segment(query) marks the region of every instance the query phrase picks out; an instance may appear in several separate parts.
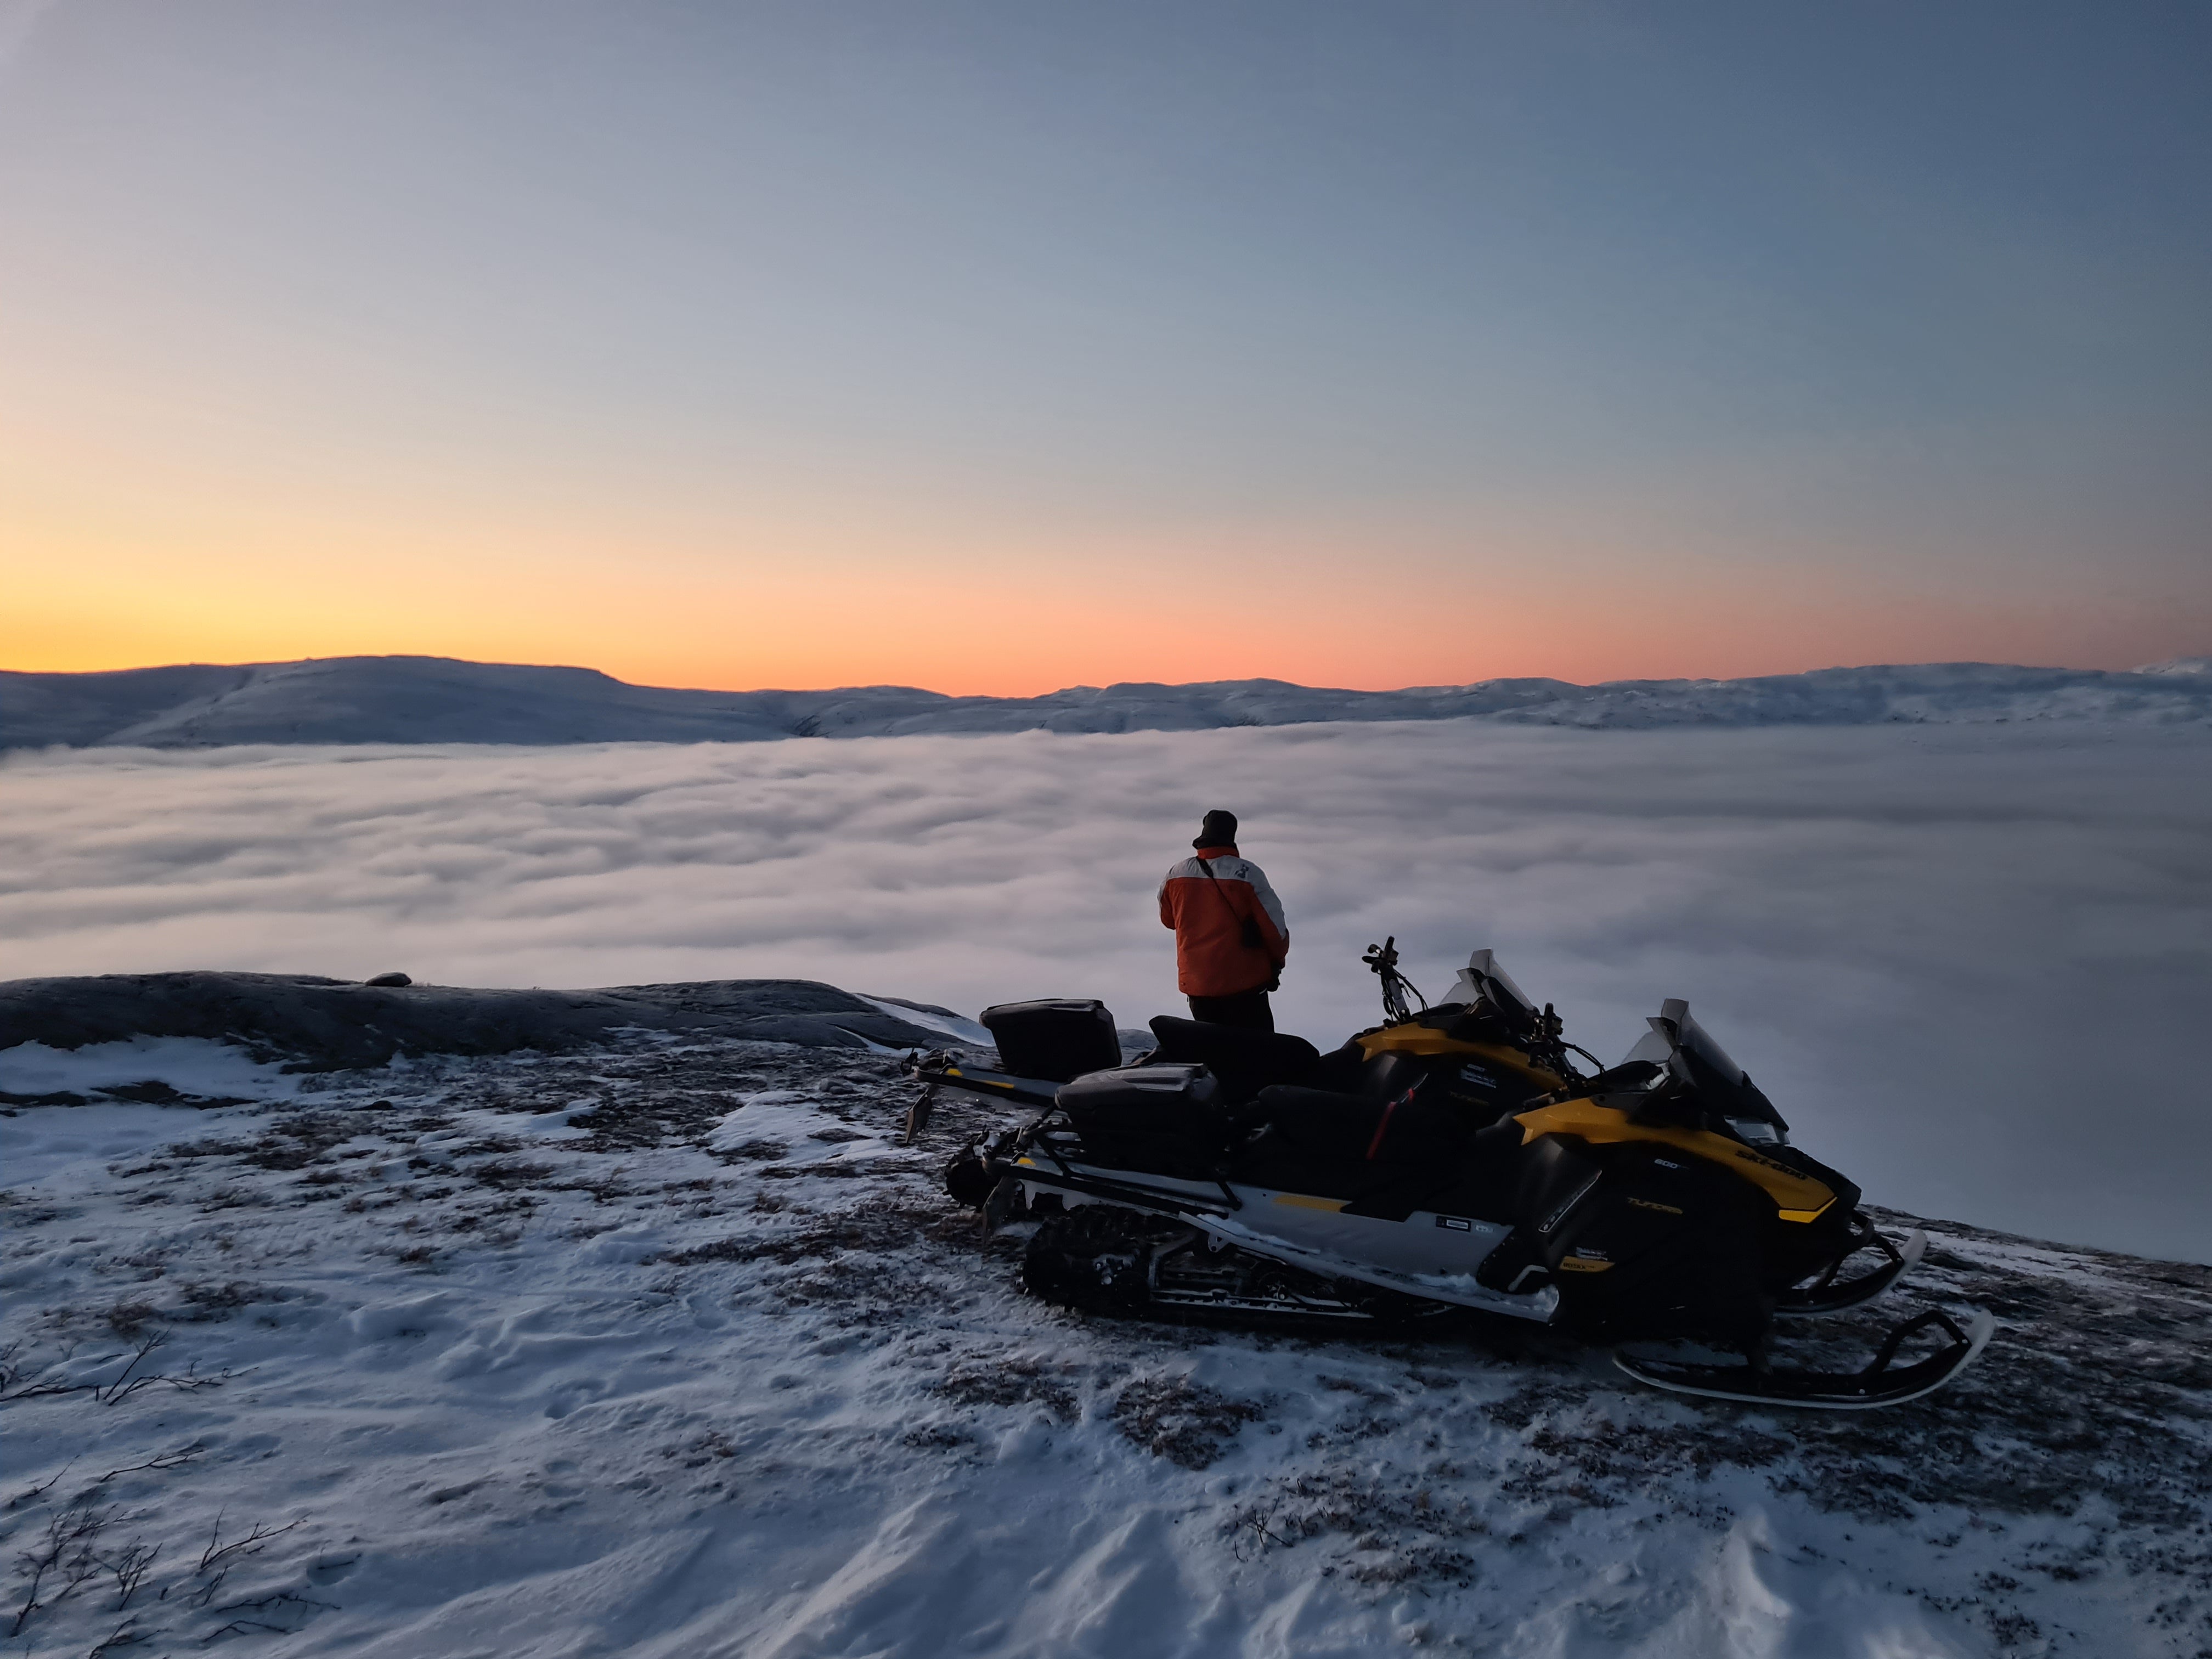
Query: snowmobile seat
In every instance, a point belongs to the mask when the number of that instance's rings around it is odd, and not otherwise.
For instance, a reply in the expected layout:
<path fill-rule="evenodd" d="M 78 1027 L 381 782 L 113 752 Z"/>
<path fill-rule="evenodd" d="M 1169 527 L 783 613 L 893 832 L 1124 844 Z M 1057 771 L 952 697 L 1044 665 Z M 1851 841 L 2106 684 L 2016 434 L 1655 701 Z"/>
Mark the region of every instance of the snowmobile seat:
<path fill-rule="evenodd" d="M 1185 1177 L 1211 1178 L 1225 1150 L 1230 1130 L 1218 1079 L 1203 1066 L 1158 1063 L 1094 1071 L 1060 1086 L 1055 1101 L 1082 1140 L 1082 1160 L 1129 1170 Z"/>
<path fill-rule="evenodd" d="M 1092 1000 L 1042 1000 L 987 1007 L 979 1018 L 997 1043 L 1002 1070 L 1015 1076 L 1065 1084 L 1088 1072 L 1115 1068 L 1121 1064 L 1121 1054 L 1114 1019 L 1102 1001 Z"/>
<path fill-rule="evenodd" d="M 1224 1104 L 1233 1107 L 1246 1103 L 1267 1086 L 1280 1084 L 1310 1084 L 1316 1081 L 1322 1060 L 1314 1046 L 1301 1037 L 1160 1015 L 1149 1021 L 1161 1061 L 1206 1066 L 1219 1081 Z"/>
<path fill-rule="evenodd" d="M 1390 1099 L 1291 1086 L 1274 1086 L 1262 1091 L 1242 1118 L 1264 1126 L 1249 1135 L 1237 1152 L 1232 1179 L 1265 1187 L 1349 1200 L 1347 1212 L 1401 1218 L 1423 1205 L 1429 1194 L 1460 1184 L 1471 1138 L 1450 1107 L 1428 1104 L 1407 1091 Z"/>
<path fill-rule="evenodd" d="M 1265 1122 L 1269 1132 L 1316 1162 L 1414 1164 L 1446 1170 L 1455 1169 L 1468 1151 L 1469 1136 L 1450 1108 L 1429 1104 L 1410 1091 L 1388 1100 L 1279 1085 L 1262 1091 L 1244 1118 Z"/>

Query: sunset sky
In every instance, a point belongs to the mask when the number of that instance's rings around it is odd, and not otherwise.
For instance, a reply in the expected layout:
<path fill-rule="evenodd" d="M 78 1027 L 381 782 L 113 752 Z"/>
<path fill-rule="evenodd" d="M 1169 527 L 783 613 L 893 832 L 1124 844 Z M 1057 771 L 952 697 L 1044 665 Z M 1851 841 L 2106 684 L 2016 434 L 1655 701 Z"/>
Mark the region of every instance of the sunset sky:
<path fill-rule="evenodd" d="M 0 668 L 66 670 L 389 652 L 588 665 L 642 683 L 741 688 L 899 682 L 963 693 L 1255 676 L 1376 689 L 1533 673 L 1587 680 L 1965 658 L 2116 667 L 2212 648 L 2212 11 L 2199 4 L 1136 3 L 774 3 L 0 0 Z"/>

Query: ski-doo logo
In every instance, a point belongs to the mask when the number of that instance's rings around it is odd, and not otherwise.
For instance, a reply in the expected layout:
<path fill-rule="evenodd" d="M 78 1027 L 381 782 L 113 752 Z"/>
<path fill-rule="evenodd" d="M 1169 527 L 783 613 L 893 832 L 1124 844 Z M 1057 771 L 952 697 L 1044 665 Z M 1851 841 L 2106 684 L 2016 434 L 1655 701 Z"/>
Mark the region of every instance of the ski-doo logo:
<path fill-rule="evenodd" d="M 1796 1176 L 1798 1172 L 1787 1166 L 1745 1149 L 1733 1149 L 1735 1158 L 1785 1176 Z"/>
<path fill-rule="evenodd" d="M 1469 1218 L 1440 1214 L 1436 1217 L 1435 1224 L 1440 1228 L 1462 1231 L 1472 1231 L 1473 1223 Z"/>

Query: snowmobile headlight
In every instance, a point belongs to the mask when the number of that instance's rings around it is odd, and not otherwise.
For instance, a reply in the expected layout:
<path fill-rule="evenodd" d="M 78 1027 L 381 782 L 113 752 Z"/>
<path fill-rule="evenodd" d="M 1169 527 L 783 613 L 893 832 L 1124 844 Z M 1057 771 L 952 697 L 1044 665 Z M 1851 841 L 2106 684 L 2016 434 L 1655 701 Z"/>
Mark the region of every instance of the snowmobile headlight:
<path fill-rule="evenodd" d="M 1739 1138 L 1753 1146 L 1783 1146 L 1787 1144 L 1786 1135 L 1773 1125 L 1762 1120 L 1731 1118 L 1725 1120 Z"/>

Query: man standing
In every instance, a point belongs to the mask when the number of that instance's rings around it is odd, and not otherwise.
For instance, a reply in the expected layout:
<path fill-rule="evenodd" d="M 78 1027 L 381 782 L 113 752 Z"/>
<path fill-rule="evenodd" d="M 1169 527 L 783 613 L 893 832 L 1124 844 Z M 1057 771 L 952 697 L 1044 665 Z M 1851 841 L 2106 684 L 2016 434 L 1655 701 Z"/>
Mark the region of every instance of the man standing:
<path fill-rule="evenodd" d="M 1194 855 L 1172 867 L 1160 886 L 1158 898 L 1162 923 L 1176 932 L 1179 985 L 1196 1020 L 1270 1031 L 1274 1030 L 1267 993 L 1277 987 L 1288 952 L 1288 932 L 1279 901 L 1259 867 L 1239 856 L 1235 842 L 1238 819 L 1226 810 L 1206 811 Z"/>

